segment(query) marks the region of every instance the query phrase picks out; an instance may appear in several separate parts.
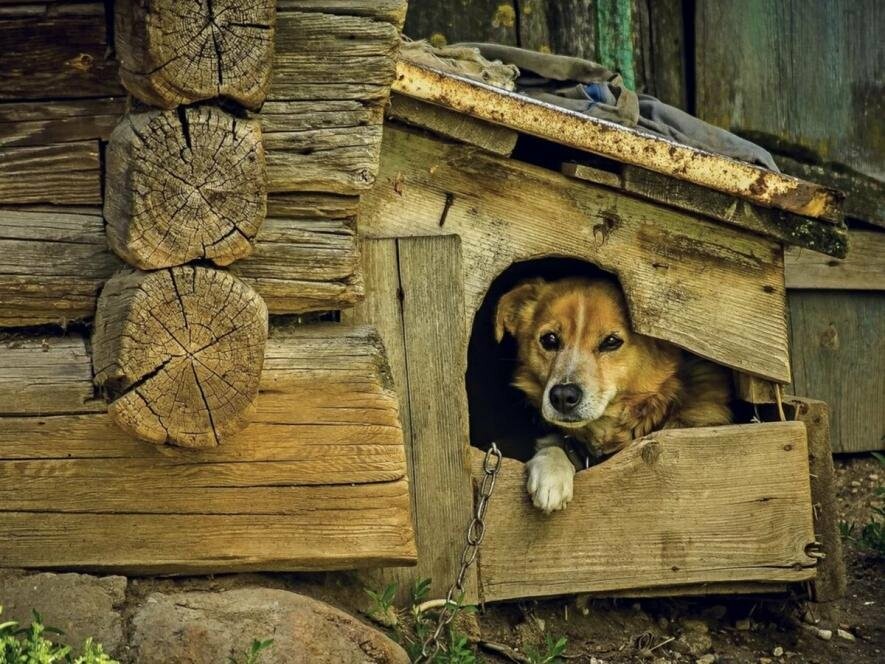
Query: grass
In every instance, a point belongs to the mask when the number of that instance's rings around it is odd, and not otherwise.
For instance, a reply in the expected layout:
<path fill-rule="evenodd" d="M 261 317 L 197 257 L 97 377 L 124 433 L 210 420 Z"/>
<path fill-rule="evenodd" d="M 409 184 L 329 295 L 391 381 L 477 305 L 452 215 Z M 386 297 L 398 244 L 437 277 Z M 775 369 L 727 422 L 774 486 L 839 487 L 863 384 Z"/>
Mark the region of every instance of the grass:
<path fill-rule="evenodd" d="M 860 526 L 855 522 L 839 521 L 839 529 L 843 540 L 854 544 L 857 548 L 880 557 L 885 557 L 885 507 L 881 506 L 873 507 L 873 512 L 868 522 Z M 875 492 L 876 497 L 880 500 L 885 500 L 885 484 L 880 483 Z M 872 455 L 885 471 L 885 455 L 873 451 Z"/>
<path fill-rule="evenodd" d="M 95 643 L 92 638 L 87 638 L 81 647 L 79 655 L 75 655 L 71 647 L 56 642 L 50 637 L 64 634 L 61 630 L 45 626 L 39 612 L 33 611 L 33 618 L 29 626 L 21 628 L 16 621 L 7 621 L 0 624 L 0 664 L 120 664 L 103 651 L 101 644 Z"/>
<path fill-rule="evenodd" d="M 273 639 L 263 640 L 254 639 L 249 649 L 244 653 L 242 661 L 234 657 L 229 657 L 229 664 L 259 664 L 262 656 L 261 653 L 265 650 L 271 647 L 273 643 Z"/>

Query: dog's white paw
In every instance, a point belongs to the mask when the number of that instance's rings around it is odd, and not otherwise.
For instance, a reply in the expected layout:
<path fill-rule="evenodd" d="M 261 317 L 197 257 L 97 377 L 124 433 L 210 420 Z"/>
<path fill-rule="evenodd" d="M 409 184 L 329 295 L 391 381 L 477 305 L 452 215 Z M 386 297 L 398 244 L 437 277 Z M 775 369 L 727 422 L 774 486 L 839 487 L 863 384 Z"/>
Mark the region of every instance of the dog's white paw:
<path fill-rule="evenodd" d="M 558 447 L 549 447 L 540 450 L 535 455 L 526 465 L 528 474 L 527 485 L 527 491 L 531 495 L 534 506 L 548 514 L 565 508 L 573 497 L 573 487 L 575 468 L 563 450 Z"/>

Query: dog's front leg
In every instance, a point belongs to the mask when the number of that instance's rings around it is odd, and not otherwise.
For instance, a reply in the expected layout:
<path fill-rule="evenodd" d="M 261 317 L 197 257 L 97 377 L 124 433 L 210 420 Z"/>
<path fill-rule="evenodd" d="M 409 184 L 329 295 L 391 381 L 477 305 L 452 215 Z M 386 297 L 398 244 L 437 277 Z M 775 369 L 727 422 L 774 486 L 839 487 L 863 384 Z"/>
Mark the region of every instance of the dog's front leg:
<path fill-rule="evenodd" d="M 526 466 L 528 475 L 527 484 L 527 491 L 531 495 L 534 506 L 548 514 L 565 508 L 572 499 L 575 468 L 565 452 L 563 439 L 558 434 L 551 434 L 537 440 L 536 453 Z"/>

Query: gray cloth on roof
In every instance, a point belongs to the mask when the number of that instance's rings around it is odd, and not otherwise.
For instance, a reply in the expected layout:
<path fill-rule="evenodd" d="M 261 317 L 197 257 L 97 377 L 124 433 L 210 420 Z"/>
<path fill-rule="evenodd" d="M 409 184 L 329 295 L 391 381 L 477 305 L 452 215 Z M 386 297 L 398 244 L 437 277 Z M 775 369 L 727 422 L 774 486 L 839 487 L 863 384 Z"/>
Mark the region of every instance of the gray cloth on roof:
<path fill-rule="evenodd" d="M 516 66 L 519 70 L 516 86 L 518 93 L 577 112 L 650 132 L 692 147 L 746 161 L 775 171 L 779 170 L 770 154 L 761 147 L 730 132 L 699 119 L 650 95 L 638 94 L 626 88 L 620 75 L 590 61 L 573 57 L 538 52 L 511 46 L 488 43 L 460 43 L 452 47 L 477 49 L 484 59 Z"/>

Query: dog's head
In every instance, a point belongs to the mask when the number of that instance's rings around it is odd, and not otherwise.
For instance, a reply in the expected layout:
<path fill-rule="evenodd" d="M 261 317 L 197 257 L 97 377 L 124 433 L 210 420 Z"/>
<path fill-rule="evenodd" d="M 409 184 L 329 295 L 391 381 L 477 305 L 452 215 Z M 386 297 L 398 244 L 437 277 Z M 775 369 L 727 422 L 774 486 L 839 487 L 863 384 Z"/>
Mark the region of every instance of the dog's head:
<path fill-rule="evenodd" d="M 613 400 L 621 393 L 635 389 L 639 375 L 655 354 L 654 341 L 632 332 L 623 295 L 619 287 L 610 281 L 598 279 L 571 278 L 552 282 L 536 279 L 524 282 L 505 294 L 498 303 L 495 320 L 495 335 L 500 342 L 506 332 L 516 338 L 518 346 L 518 364 L 513 384 L 527 395 L 548 422 L 567 428 L 581 428 L 601 417 Z"/>

